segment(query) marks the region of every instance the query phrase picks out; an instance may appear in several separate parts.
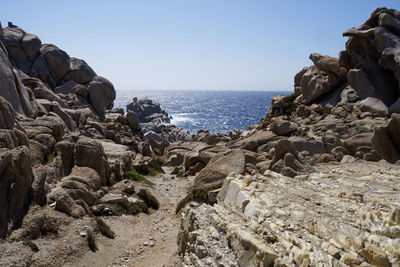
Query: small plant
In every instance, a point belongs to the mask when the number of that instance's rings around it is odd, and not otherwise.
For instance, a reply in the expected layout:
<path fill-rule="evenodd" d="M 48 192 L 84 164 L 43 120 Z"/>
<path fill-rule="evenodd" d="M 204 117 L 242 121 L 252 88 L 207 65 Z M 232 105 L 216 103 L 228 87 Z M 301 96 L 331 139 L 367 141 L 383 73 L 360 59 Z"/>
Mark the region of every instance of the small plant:
<path fill-rule="evenodd" d="M 135 215 L 141 212 L 143 212 L 147 214 L 149 214 L 148 208 L 146 204 L 141 202 L 134 203 L 125 198 L 122 198 L 118 199 L 110 200 L 104 203 L 108 206 L 119 216 L 123 214 L 131 215 Z"/>
<path fill-rule="evenodd" d="M 154 176 L 155 176 L 159 174 L 160 172 L 160 171 L 152 167 L 149 167 L 148 169 L 148 173 L 145 175 Z"/>
<path fill-rule="evenodd" d="M 107 237 L 111 239 L 113 239 L 115 238 L 115 234 L 110 228 L 101 218 L 95 217 L 94 218 L 97 224 L 97 226 L 99 230 L 102 235 Z"/>
<path fill-rule="evenodd" d="M 73 142 L 73 139 L 72 138 L 68 136 L 64 136 L 63 139 L 63 140 L 71 142 Z"/>
<path fill-rule="evenodd" d="M 191 193 L 189 194 L 178 203 L 175 210 L 176 214 L 178 214 L 180 210 L 182 210 L 190 201 L 194 200 L 193 194 Z"/>
<path fill-rule="evenodd" d="M 147 184 L 152 186 L 153 184 L 137 171 L 136 169 L 132 168 L 131 170 L 127 171 L 126 171 L 124 175 L 126 179 L 129 179 L 134 181 L 143 182 Z"/>
<path fill-rule="evenodd" d="M 58 233 L 58 228 L 52 223 L 47 221 L 47 222 L 44 223 L 41 228 L 41 234 L 45 236 L 46 235 L 50 233 L 50 234 L 54 234 L 57 235 Z"/>
<path fill-rule="evenodd" d="M 183 177 L 184 175 L 183 171 L 181 170 L 179 170 L 177 174 L 177 177 Z"/>
<path fill-rule="evenodd" d="M 46 161 L 45 159 L 46 164 L 50 162 L 56 157 L 55 152 L 51 152 L 53 153 L 48 153 L 46 156 Z"/>
<path fill-rule="evenodd" d="M 33 242 L 28 240 L 29 241 L 25 241 L 24 240 L 23 245 L 30 247 L 32 251 L 37 252 L 39 251 L 39 249 L 37 245 Z"/>
<path fill-rule="evenodd" d="M 367 127 L 366 127 L 363 125 L 357 125 L 355 128 L 355 130 L 357 134 L 362 133 L 366 133 L 371 132 L 374 130 L 372 129 L 371 129 Z"/>
<path fill-rule="evenodd" d="M 92 232 L 91 231 L 87 231 L 87 239 L 88 245 L 90 249 L 92 252 L 96 252 L 98 250 L 95 238 Z"/>

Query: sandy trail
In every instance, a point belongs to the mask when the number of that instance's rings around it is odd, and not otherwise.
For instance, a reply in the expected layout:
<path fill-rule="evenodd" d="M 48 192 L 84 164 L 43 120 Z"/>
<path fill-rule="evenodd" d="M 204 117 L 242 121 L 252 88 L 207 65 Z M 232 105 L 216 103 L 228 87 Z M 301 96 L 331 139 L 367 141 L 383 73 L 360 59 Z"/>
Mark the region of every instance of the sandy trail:
<path fill-rule="evenodd" d="M 177 254 L 177 244 L 176 240 L 180 225 L 180 218 L 175 213 L 175 207 L 180 200 L 185 197 L 190 186 L 194 178 L 177 178 L 174 176 L 166 174 L 147 178 L 154 183 L 154 187 L 148 187 L 143 184 L 135 184 L 136 192 L 141 188 L 147 188 L 160 201 L 160 209 L 156 211 L 152 210 L 149 215 L 141 213 L 135 216 L 128 216 L 102 217 L 105 222 L 109 225 L 116 235 L 115 239 L 111 239 L 101 236 L 97 236 L 97 245 L 99 250 L 95 253 L 88 251 L 83 258 L 73 260 L 64 266 L 155 266 L 176 266 L 179 262 L 179 258 Z M 172 168 L 165 168 L 166 173 L 170 173 Z"/>

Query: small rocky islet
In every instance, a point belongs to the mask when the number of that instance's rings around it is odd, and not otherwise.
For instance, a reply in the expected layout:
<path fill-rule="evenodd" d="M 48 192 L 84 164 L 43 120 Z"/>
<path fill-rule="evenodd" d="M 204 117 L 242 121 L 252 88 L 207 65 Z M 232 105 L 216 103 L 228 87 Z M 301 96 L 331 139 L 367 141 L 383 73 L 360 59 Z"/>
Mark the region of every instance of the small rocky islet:
<path fill-rule="evenodd" d="M 0 31 L 0 266 L 400 266 L 400 11 L 378 7 L 365 23 L 342 33 L 349 38 L 338 58 L 313 53 L 309 56 L 314 65 L 302 69 L 294 78 L 294 91 L 291 95 L 274 97 L 266 115 L 257 125 L 227 133 L 212 133 L 203 129 L 194 135 L 170 124 L 170 116 L 154 100 L 134 98 L 125 110 L 113 108 L 116 92 L 111 82 L 97 74 L 84 60 L 71 57 L 55 45 L 42 43 L 39 38 L 10 23 Z"/>

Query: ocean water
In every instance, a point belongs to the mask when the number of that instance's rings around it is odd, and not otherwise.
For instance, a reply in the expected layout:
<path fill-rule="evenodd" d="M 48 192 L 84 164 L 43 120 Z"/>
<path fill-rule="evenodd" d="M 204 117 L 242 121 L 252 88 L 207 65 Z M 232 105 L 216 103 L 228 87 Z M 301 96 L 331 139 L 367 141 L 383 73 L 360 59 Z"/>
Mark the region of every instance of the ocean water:
<path fill-rule="evenodd" d="M 160 103 L 162 109 L 166 110 L 172 118 L 171 123 L 178 127 L 188 130 L 194 135 L 199 129 L 207 129 L 213 132 L 228 132 L 237 129 L 246 130 L 248 126 L 256 124 L 264 117 L 270 105 L 273 96 L 280 94 L 288 95 L 291 92 L 267 91 L 194 91 L 193 90 L 181 91 L 150 90 L 146 91 L 136 90 L 127 91 L 119 90 L 113 107 L 126 109 L 126 105 L 131 102 L 133 97 L 143 98 L 147 97 Z"/>

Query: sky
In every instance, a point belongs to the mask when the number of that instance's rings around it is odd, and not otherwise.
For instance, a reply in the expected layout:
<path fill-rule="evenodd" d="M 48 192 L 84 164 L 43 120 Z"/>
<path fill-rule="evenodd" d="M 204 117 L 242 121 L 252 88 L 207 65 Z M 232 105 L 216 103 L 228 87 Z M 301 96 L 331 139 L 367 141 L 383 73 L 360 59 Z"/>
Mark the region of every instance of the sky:
<path fill-rule="evenodd" d="M 400 1 L 368 0 L 338 0 L 334 1 L 300 0 L 285 1 L 251 0 L 156 0 L 129 1 L 77 0 L 61 1 L 39 0 L 31 1 L 1 0 L 0 19 L 4 28 L 9 20 L 21 27 L 27 32 L 35 34 L 45 43 L 55 44 L 72 56 L 84 59 L 100 76 L 104 76 L 112 82 L 117 90 L 161 89 L 180 90 L 266 90 L 289 91 L 293 89 L 293 77 L 302 67 L 311 65 L 308 55 L 314 52 L 337 57 L 339 51 L 344 49 L 346 38 L 342 37 L 342 33 L 349 28 L 361 25 L 377 7 L 384 6 L 400 10 Z"/>

